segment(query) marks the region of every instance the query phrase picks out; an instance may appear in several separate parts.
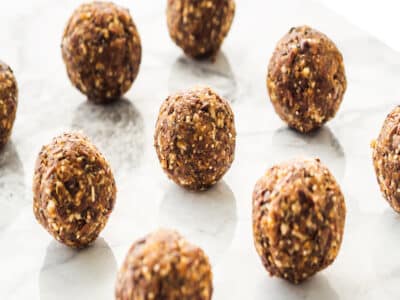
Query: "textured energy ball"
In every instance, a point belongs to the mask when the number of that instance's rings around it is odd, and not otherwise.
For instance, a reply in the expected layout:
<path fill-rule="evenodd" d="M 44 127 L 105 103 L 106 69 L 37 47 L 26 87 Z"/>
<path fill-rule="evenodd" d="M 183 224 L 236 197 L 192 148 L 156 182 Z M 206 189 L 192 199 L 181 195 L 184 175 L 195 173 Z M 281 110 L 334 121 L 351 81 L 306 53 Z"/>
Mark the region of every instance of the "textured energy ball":
<path fill-rule="evenodd" d="M 330 265 L 337 256 L 342 240 L 346 211 L 344 198 L 339 186 L 327 168 L 321 164 L 319 160 L 294 160 L 276 165 L 269 169 L 263 177 L 257 182 L 253 194 L 253 232 L 256 249 L 265 267 L 271 276 L 276 276 L 297 284 Z"/>
<path fill-rule="evenodd" d="M 373 162 L 377 179 L 384 197 L 396 212 L 400 213 L 400 135 L 400 106 L 396 106 L 386 118 L 378 138 L 377 140 L 372 142 L 373 154 Z"/>
<path fill-rule="evenodd" d="M 83 4 L 74 12 L 65 29 L 62 44 L 62 53 L 69 77 L 73 84 L 92 101 L 99 102 L 106 102 L 120 97 L 129 90 L 138 73 L 141 60 L 141 41 L 137 30 L 128 10 L 115 5 L 109 2 L 95 2 L 88 4 Z"/>
<path fill-rule="evenodd" d="M 170 35 L 174 42 L 189 56 L 198 59 L 213 57 L 217 54 L 225 37 L 228 33 L 234 17 L 235 11 L 235 2 L 232 0 L 168 0 L 167 15 L 167 21 Z"/>
<path fill-rule="evenodd" d="M 154 139 L 156 151 L 162 167 L 170 179 L 182 186 L 194 190 L 202 190 L 208 188 L 217 182 L 229 169 L 234 159 L 236 136 L 233 113 L 228 102 L 220 97 L 212 89 L 205 87 L 200 87 L 177 93 L 167 98 L 161 107 L 157 121 Z"/>
<path fill-rule="evenodd" d="M 308 132 L 318 128 L 334 117 L 342 101 L 347 85 L 342 55 L 332 41 L 325 35 L 307 26 L 292 28 L 279 42 L 270 60 L 267 77 L 267 86 L 271 101 L 277 114 L 291 127 L 301 132 Z"/>
<path fill-rule="evenodd" d="M 39 223 L 57 240 L 71 247 L 82 248 L 93 242 L 105 226 L 114 206 L 116 195 L 116 188 L 114 178 L 108 163 L 95 146 L 83 135 L 76 133 L 66 133 L 53 139 L 51 143 L 43 147 L 36 162 L 33 184 L 34 205 L 34 214 Z"/>
<path fill-rule="evenodd" d="M 18 90 L 16 80 L 12 71 L 10 67 L 0 61 L 0 148 L 2 148 L 8 141 L 10 137 L 13 126 L 15 120 L 18 102 Z"/>
<path fill-rule="evenodd" d="M 213 290 L 212 281 L 212 273 L 210 264 L 206 255 L 201 249 L 191 244 L 175 231 L 165 230 L 159 230 L 135 242 L 130 249 L 118 274 L 115 294 L 117 300 L 148 300 L 152 299 L 173 300 L 207 300 L 211 299 Z"/>

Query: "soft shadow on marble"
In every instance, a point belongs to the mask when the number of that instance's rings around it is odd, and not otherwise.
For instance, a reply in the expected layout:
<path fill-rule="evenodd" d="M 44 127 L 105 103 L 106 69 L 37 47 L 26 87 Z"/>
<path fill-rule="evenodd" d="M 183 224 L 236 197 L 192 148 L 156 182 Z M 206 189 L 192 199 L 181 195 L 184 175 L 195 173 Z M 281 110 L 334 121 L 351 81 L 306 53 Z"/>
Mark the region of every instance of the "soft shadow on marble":
<path fill-rule="evenodd" d="M 220 51 L 217 56 L 215 62 L 208 60 L 197 61 L 189 58 L 183 55 L 178 58 L 173 65 L 171 71 L 168 83 L 169 92 L 173 93 L 193 87 L 197 85 L 207 85 L 216 90 L 223 97 L 232 102 L 236 102 L 237 88 L 237 83 L 228 59 L 224 53 Z"/>
<path fill-rule="evenodd" d="M 12 222 L 23 207 L 29 203 L 25 197 L 24 171 L 21 159 L 20 158 L 15 146 L 12 141 L 11 141 L 0 150 L 0 208 L 1 212 L 7 212 L 1 214 L 0 223 L 0 230 Z"/>
<path fill-rule="evenodd" d="M 76 130 L 82 130 L 100 150 L 105 156 L 110 163 L 115 175 L 122 175 L 128 170 L 138 167 L 141 161 L 144 149 L 144 121 L 142 115 L 131 102 L 126 99 L 120 99 L 120 100 L 104 105 L 95 104 L 87 101 L 79 105 L 75 112 L 72 122 L 72 128 Z"/>
<path fill-rule="evenodd" d="M 162 227 L 175 229 L 179 231 L 192 242 L 196 243 L 204 249 L 214 264 L 220 258 L 229 247 L 235 234 L 237 218 L 235 197 L 227 184 L 223 181 L 218 183 L 209 190 L 201 192 L 194 192 L 186 190 L 175 185 L 171 185 L 165 194 L 159 209 L 159 226 Z"/>
<path fill-rule="evenodd" d="M 294 285 L 285 281 L 286 280 L 270 277 L 266 273 L 266 278 L 258 284 L 257 299 L 269 299 L 272 294 L 274 300 L 291 300 L 296 299 L 319 300 L 335 300 L 340 299 L 338 294 L 331 286 L 327 278 L 322 274 L 317 274 L 306 281 L 298 285 Z"/>
<path fill-rule="evenodd" d="M 281 161 L 299 157 L 320 158 L 323 163 L 328 166 L 333 174 L 337 179 L 341 179 L 344 177 L 346 162 L 345 153 L 339 141 L 329 127 L 325 126 L 317 130 L 308 134 L 301 134 L 287 127 L 283 127 L 274 132 L 272 139 L 272 145 L 274 152 L 278 154 Z"/>
<path fill-rule="evenodd" d="M 81 300 L 94 299 L 98 300 L 103 299 L 113 299 L 114 289 L 114 284 L 117 272 L 117 263 L 112 251 L 104 239 L 99 238 L 93 245 L 85 249 L 79 250 L 71 249 L 53 240 L 48 246 L 44 262 L 41 268 L 39 282 L 41 300 L 66 299 L 74 299 Z"/>

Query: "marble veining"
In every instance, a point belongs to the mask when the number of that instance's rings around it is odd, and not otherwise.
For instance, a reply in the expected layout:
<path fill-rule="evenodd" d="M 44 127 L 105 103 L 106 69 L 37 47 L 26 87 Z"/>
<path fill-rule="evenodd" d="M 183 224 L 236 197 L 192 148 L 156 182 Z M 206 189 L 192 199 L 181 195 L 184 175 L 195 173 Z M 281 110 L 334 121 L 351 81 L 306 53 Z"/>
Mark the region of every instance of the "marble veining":
<path fill-rule="evenodd" d="M 73 88 L 67 77 L 61 57 L 60 44 L 63 28 L 68 18 L 80 0 L 15 0 L 2 3 L 0 15 L 0 57 L 14 68 L 20 91 L 18 113 L 11 141 L 0 153 L 0 299 L 83 299 L 112 299 L 116 272 L 132 242 L 160 226 L 173 227 L 201 246 L 210 257 L 214 274 L 214 299 L 282 300 L 287 299 L 352 299 L 398 299 L 400 295 L 400 238 L 400 217 L 391 210 L 380 194 L 371 162 L 370 141 L 377 136 L 386 114 L 397 104 L 400 97 L 400 54 L 354 26 L 317 2 L 309 0 L 251 1 L 237 0 L 237 13 L 231 31 L 214 63 L 193 61 L 185 57 L 170 39 L 166 28 L 165 11 L 166 0 L 144 1 L 119 0 L 115 1 L 129 8 L 135 20 L 143 42 L 143 59 L 139 75 L 132 88 L 121 101 L 105 106 L 97 106 L 86 102 L 85 97 Z M 251 223 L 251 194 L 256 181 L 271 164 L 297 156 L 319 156 L 337 178 L 345 195 L 348 212 L 342 248 L 334 264 L 299 287 L 268 276 L 254 250 Z M 32 178 L 36 157 L 42 145 L 64 130 L 82 130 L 91 138 L 110 161 L 116 177 L 118 192 L 116 206 L 104 231 L 93 246 L 82 251 L 71 250 L 56 242 L 35 220 L 32 210 Z M 153 132 L 160 105 L 171 92 L 197 84 L 211 85 L 232 103 L 238 135 L 235 161 L 223 180 L 206 193 L 193 193 L 181 189 L 168 180 L 159 165 L 153 146 Z M 328 34 L 343 52 L 348 80 L 348 89 L 336 118 L 319 131 L 309 135 L 300 135 L 287 128 L 275 114 L 267 96 L 265 78 L 268 61 L 277 41 L 290 27 L 306 23 Z"/>

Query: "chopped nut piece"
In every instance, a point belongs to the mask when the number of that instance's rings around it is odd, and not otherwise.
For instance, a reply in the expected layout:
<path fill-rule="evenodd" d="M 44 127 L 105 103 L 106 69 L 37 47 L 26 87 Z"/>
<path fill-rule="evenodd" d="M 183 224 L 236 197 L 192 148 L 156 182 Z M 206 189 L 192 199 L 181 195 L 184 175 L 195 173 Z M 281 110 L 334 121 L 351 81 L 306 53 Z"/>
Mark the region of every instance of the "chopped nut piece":
<path fill-rule="evenodd" d="M 320 127 L 336 115 L 347 87 L 343 58 L 336 46 L 329 38 L 320 32 L 307 26 L 302 26 L 291 29 L 278 43 L 269 64 L 267 78 L 267 86 L 271 101 L 278 116 L 291 127 L 301 132 L 308 132 Z"/>
<path fill-rule="evenodd" d="M 198 59 L 213 57 L 217 54 L 223 41 L 230 29 L 235 13 L 235 2 L 232 0 L 168 0 L 167 15 L 167 20 L 169 32 L 172 39 L 188 56 Z"/>
<path fill-rule="evenodd" d="M 128 91 L 137 76 L 141 60 L 141 41 L 137 30 L 128 10 L 109 2 L 93 2 L 88 4 L 83 4 L 73 13 L 65 29 L 62 44 L 62 53 L 69 77 L 73 84 L 92 101 L 99 102 L 107 102 L 118 98 Z"/>
<path fill-rule="evenodd" d="M 80 248 L 87 246 L 95 240 L 105 225 L 113 209 L 116 196 L 116 189 L 113 175 L 107 162 L 96 147 L 92 145 L 86 137 L 77 133 L 66 133 L 53 139 L 51 143 L 43 147 L 37 159 L 33 183 L 33 207 L 35 216 L 39 223 L 57 240 L 71 247 Z M 60 231 L 59 228 L 66 228 Z"/>
<path fill-rule="evenodd" d="M 181 236 L 177 232 L 168 230 L 159 230 L 135 242 L 131 247 L 118 274 L 117 279 L 115 294 L 117 300 L 146 300 L 151 299 L 174 300 L 210 300 L 212 296 L 212 271 L 207 257 L 201 249 L 189 243 Z"/>
<path fill-rule="evenodd" d="M 201 87 L 178 93 L 167 98 L 161 107 L 156 126 L 154 138 L 155 148 L 162 167 L 169 177 L 180 185 L 193 190 L 200 190 L 208 188 L 217 182 L 229 169 L 234 159 L 236 136 L 233 113 L 228 102 L 220 97 L 209 88 Z M 189 116 L 192 122 L 186 122 Z M 218 118 L 224 119 L 223 123 Z"/>
<path fill-rule="evenodd" d="M 333 262 L 337 255 L 342 241 L 346 211 L 344 199 L 339 186 L 326 167 L 321 164 L 319 160 L 295 160 L 272 166 L 256 184 L 253 194 L 253 230 L 255 246 L 267 271 L 273 276 L 280 277 L 297 284 L 325 268 Z M 316 185 L 316 189 L 310 188 Z"/>

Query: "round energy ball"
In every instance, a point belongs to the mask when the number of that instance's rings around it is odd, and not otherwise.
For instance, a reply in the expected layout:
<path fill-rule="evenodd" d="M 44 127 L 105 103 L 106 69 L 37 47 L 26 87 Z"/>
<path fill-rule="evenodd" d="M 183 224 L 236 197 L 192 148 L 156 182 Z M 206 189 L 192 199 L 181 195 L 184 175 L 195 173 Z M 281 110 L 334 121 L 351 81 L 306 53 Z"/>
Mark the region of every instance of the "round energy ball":
<path fill-rule="evenodd" d="M 253 194 L 253 230 L 255 247 L 265 267 L 271 276 L 283 278 L 295 284 L 299 283 L 325 268 L 333 262 L 337 255 L 341 245 L 345 221 L 346 209 L 343 195 L 336 181 L 327 168 L 320 163 L 319 159 L 311 160 L 302 160 L 298 159 L 276 165 L 269 169 L 263 177 L 257 182 Z"/>
<path fill-rule="evenodd" d="M 69 78 L 74 85 L 91 100 L 97 102 L 107 102 L 120 97 L 129 90 L 138 73 L 141 60 L 141 41 L 137 30 L 128 10 L 120 7 L 110 2 L 94 2 L 87 4 L 83 4 L 74 12 L 65 29 L 62 44 L 62 53 Z"/>
<path fill-rule="evenodd" d="M 18 102 L 18 92 L 17 83 L 15 78 L 13 72 L 9 66 L 4 63 L 0 61 L 0 148 L 2 148 L 8 141 L 11 135 L 12 130 L 16 115 L 17 108 Z"/>
<path fill-rule="evenodd" d="M 104 227 L 113 209 L 116 197 L 116 188 L 114 178 L 108 163 L 94 145 L 84 136 L 78 133 L 65 133 L 53 139 L 51 143 L 43 147 L 39 154 L 36 164 L 33 183 L 33 206 L 36 219 L 54 238 L 68 246 L 76 248 L 83 248 L 94 241 Z"/>
<path fill-rule="evenodd" d="M 271 101 L 278 116 L 291 127 L 303 133 L 311 131 L 320 127 L 335 116 L 342 101 L 347 85 L 342 55 L 332 41 L 322 33 L 307 26 L 303 26 L 291 29 L 278 43 L 269 64 L 267 78 L 267 86 Z"/>
<path fill-rule="evenodd" d="M 399 161 L 400 153 L 400 106 L 396 106 L 386 118 L 384 122 L 378 138 L 375 142 L 374 140 L 371 145 L 373 149 L 373 162 L 378 183 L 384 197 L 396 212 L 400 213 L 400 159 Z"/>
<path fill-rule="evenodd" d="M 131 247 L 118 274 L 115 293 L 117 300 L 133 300 L 152 299 L 175 300 L 207 300 L 211 299 L 213 290 L 211 266 L 207 257 L 201 249 L 191 244 L 175 231 L 165 230 L 159 230 L 135 242 Z"/>
<path fill-rule="evenodd" d="M 155 129 L 154 142 L 157 154 L 162 167 L 170 179 L 183 187 L 194 190 L 201 190 L 206 189 L 215 184 L 229 169 L 234 159 L 236 136 L 233 113 L 228 102 L 219 96 L 211 89 L 207 87 L 199 87 L 183 92 L 179 92 L 167 98 L 161 107 Z"/>
<path fill-rule="evenodd" d="M 232 0 L 168 0 L 167 13 L 167 22 L 170 35 L 172 39 L 187 55 L 196 59 L 215 57 L 220 48 L 223 41 L 230 29 L 235 13 L 235 2 Z"/>

